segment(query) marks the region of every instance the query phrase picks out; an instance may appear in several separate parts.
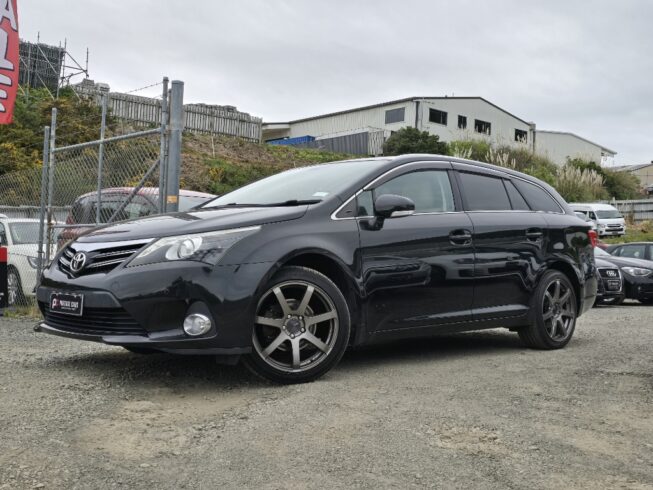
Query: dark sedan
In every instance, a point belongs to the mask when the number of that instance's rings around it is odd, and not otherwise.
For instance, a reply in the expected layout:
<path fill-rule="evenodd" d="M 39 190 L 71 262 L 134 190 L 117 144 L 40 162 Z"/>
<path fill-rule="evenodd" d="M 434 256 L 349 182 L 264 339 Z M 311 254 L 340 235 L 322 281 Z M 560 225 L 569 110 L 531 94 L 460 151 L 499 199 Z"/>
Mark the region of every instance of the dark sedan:
<path fill-rule="evenodd" d="M 595 256 L 595 261 L 597 272 L 597 296 L 595 304 L 612 305 L 618 305 L 622 303 L 625 298 L 625 293 L 622 275 L 618 266 L 608 261 Z"/>
<path fill-rule="evenodd" d="M 103 227 L 79 237 L 60 252 L 44 275 L 37 296 L 45 320 L 35 328 L 52 334 L 119 345 L 136 352 L 161 351 L 185 354 L 213 354 L 226 361 L 241 359 L 258 374 L 280 382 L 300 382 L 315 379 L 336 365 L 348 346 L 452 332 L 502 327 L 516 331 L 527 346 L 542 349 L 561 349 L 571 340 L 578 317 L 594 304 L 597 286 L 593 250 L 597 234 L 574 214 L 557 192 L 545 183 L 509 169 L 444 156 L 410 155 L 401 157 L 354 160 L 294 169 L 245 186 L 188 212 L 148 217 Z"/>
<path fill-rule="evenodd" d="M 653 304 L 653 261 L 613 256 L 604 251 L 597 248 L 595 251 L 596 257 L 612 263 L 619 267 L 622 273 L 625 288 L 626 298 L 634 299 L 644 304 Z"/>

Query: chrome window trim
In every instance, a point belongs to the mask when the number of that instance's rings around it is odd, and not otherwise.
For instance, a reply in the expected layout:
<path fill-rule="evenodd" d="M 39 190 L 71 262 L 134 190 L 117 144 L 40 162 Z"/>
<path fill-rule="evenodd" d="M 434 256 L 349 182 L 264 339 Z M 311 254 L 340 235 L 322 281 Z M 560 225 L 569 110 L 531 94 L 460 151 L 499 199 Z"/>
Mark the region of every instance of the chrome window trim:
<path fill-rule="evenodd" d="M 388 170 L 367 184 L 357 191 L 351 196 L 330 215 L 331 219 L 336 221 L 343 220 L 350 220 L 375 218 L 375 216 L 360 216 L 341 218 L 336 216 L 340 211 L 363 192 L 369 190 L 378 181 L 392 173 L 411 166 L 416 166 L 431 163 L 450 163 L 451 169 L 432 169 L 446 171 L 451 170 L 457 172 L 453 165 L 455 163 L 465 163 L 461 162 L 448 160 L 434 160 L 432 161 L 420 161 L 408 162 L 399 166 Z M 560 212 L 536 210 L 496 210 L 452 211 L 421 213 L 415 213 L 410 216 L 430 215 L 435 214 L 472 213 L 478 212 L 485 213 L 495 212 L 504 213 L 535 213 L 561 215 L 567 214 L 554 196 L 546 189 L 540 185 L 527 179 L 507 173 L 505 173 L 505 177 L 496 176 L 495 178 L 517 179 L 537 187 L 544 191 L 559 206 Z M 479 167 L 479 173 L 483 175 L 483 167 Z M 488 170 L 494 171 L 492 168 Z M 466 164 L 472 166 L 474 165 Z"/>

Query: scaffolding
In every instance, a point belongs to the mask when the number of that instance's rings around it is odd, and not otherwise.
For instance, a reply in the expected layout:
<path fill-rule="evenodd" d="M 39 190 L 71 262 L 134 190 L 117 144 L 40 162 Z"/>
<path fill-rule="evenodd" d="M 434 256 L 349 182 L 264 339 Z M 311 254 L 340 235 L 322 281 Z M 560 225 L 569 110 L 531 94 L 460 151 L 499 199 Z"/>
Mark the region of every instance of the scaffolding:
<path fill-rule="evenodd" d="M 59 92 L 62 87 L 68 86 L 73 78 L 83 75 L 88 79 L 88 48 L 86 52 L 85 65 L 80 64 L 67 50 L 67 39 L 63 45 L 54 46 L 41 43 L 39 34 L 36 43 L 21 40 L 19 46 L 19 59 L 20 63 L 19 78 L 19 83 L 23 91 L 27 91 L 31 88 L 44 88 L 49 92 L 53 99 L 58 98 Z"/>

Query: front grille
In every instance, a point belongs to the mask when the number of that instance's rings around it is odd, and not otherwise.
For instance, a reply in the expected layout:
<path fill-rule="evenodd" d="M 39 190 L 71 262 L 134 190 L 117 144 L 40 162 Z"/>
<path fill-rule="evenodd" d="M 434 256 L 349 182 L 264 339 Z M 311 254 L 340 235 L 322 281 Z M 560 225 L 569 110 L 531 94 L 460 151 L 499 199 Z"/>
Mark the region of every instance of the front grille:
<path fill-rule="evenodd" d="M 606 268 L 600 268 L 599 271 L 600 275 L 605 278 L 614 279 L 619 278 L 620 276 L 619 270 L 615 268 L 614 269 Z"/>
<path fill-rule="evenodd" d="M 608 224 L 607 227 L 610 228 L 619 229 L 623 227 L 623 225 L 617 224 Z"/>
<path fill-rule="evenodd" d="M 82 316 L 76 316 L 63 314 L 51 311 L 48 304 L 43 302 L 38 302 L 47 325 L 60 330 L 75 333 L 98 335 L 135 335 L 146 336 L 147 332 L 124 310 L 120 308 L 84 308 Z"/>
<path fill-rule="evenodd" d="M 603 291 L 609 291 L 613 292 L 620 291 L 622 287 L 621 275 L 619 269 L 615 268 L 599 268 L 598 271 L 601 279 L 600 284 L 600 289 Z"/>
<path fill-rule="evenodd" d="M 68 246 L 60 257 L 58 263 L 59 269 L 69 275 L 81 275 L 97 273 L 106 273 L 114 269 L 131 257 L 131 256 L 144 246 L 144 242 L 123 244 L 117 246 L 107 246 L 107 244 L 100 245 L 103 247 L 93 250 L 79 250 L 73 246 Z M 87 257 L 84 267 L 78 272 L 71 271 L 71 263 L 75 254 L 80 251 L 83 251 Z"/>

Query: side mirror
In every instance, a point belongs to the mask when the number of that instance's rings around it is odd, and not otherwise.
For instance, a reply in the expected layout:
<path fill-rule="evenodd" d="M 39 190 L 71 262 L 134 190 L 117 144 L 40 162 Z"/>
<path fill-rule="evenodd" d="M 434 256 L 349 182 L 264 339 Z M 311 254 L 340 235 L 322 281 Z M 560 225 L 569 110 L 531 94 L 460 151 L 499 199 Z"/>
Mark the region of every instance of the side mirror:
<path fill-rule="evenodd" d="M 379 218 L 383 219 L 407 216 L 414 214 L 415 210 L 415 203 L 410 199 L 406 197 L 392 194 L 384 194 L 377 197 L 374 204 L 375 208 L 375 215 Z"/>

